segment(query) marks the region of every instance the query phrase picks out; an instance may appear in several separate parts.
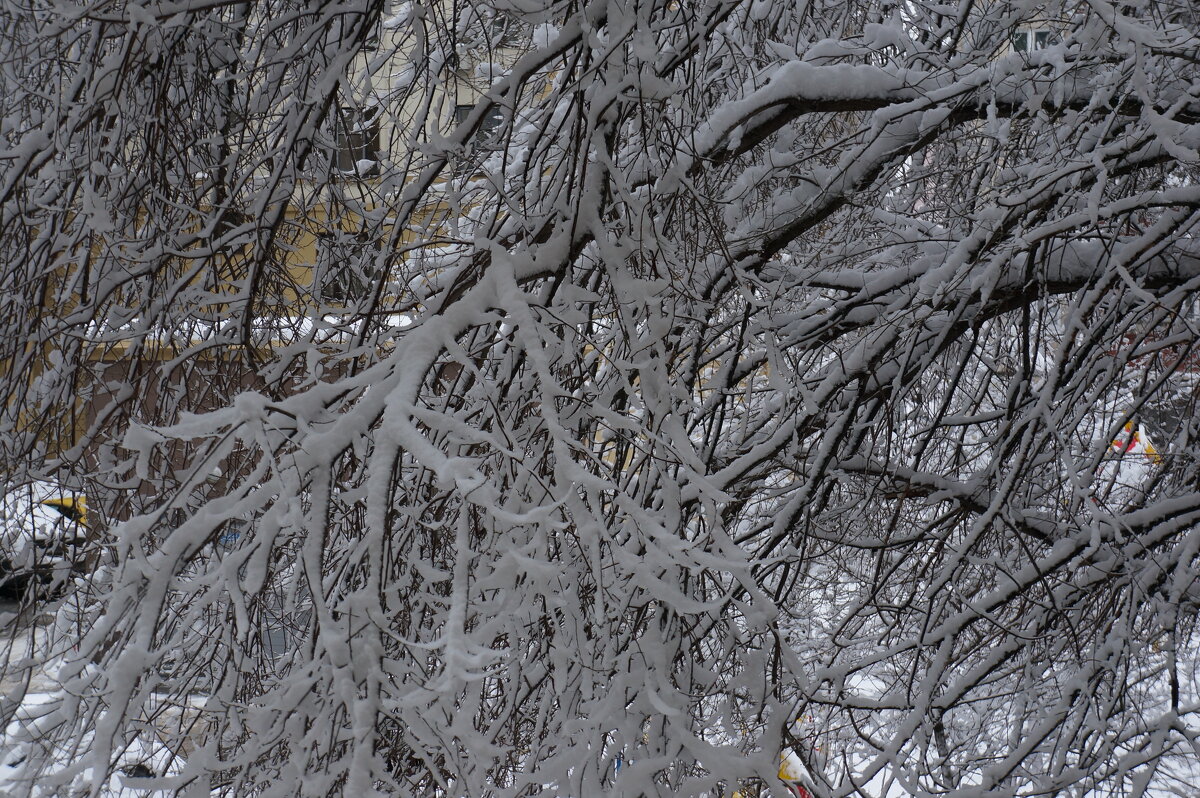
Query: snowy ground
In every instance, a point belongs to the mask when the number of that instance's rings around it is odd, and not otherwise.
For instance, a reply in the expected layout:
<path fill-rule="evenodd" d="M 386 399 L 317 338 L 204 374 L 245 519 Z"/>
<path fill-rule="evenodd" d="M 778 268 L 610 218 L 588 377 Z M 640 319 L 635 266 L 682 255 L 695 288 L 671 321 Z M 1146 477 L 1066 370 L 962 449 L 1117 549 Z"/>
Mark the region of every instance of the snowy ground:
<path fill-rule="evenodd" d="M 95 786 L 91 769 L 83 769 L 70 779 L 70 787 L 60 783 L 51 786 L 26 768 L 31 750 L 43 750 L 50 738 L 45 727 L 54 723 L 55 712 L 62 699 L 62 687 L 55 675 L 63 659 L 51 652 L 49 636 L 53 621 L 53 616 L 32 617 L 29 613 L 21 613 L 14 602 L 0 602 L 0 660 L 4 665 L 0 681 L 0 706 L 8 722 L 0 742 L 0 796 L 38 796 L 88 794 Z M 180 711 L 167 708 L 146 725 L 145 739 L 134 740 L 118 757 L 116 772 L 97 794 L 103 798 L 136 798 L 173 794 L 174 790 L 140 789 L 135 786 L 146 779 L 177 773 L 183 762 L 157 739 L 164 736 L 168 725 L 179 721 Z M 68 769 L 78 764 L 80 750 L 55 751 L 54 766 Z"/>

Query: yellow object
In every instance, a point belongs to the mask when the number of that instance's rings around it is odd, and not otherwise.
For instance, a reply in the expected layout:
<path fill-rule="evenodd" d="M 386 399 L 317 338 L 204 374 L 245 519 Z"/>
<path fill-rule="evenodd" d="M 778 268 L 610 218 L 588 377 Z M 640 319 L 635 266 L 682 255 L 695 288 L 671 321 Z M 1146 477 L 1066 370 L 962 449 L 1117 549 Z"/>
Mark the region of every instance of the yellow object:
<path fill-rule="evenodd" d="M 56 509 L 65 517 L 75 522 L 86 526 L 86 503 L 84 497 L 72 497 L 68 496 L 45 500 L 40 504 Z"/>
<path fill-rule="evenodd" d="M 786 782 L 801 782 L 806 781 L 809 777 L 807 770 L 799 758 L 789 752 L 785 752 L 780 754 L 780 767 L 777 775 L 780 780 Z"/>
<path fill-rule="evenodd" d="M 806 785 L 810 780 L 810 775 L 798 756 L 789 751 L 784 751 L 780 756 L 780 764 L 777 776 L 779 780 L 791 785 L 793 794 L 812 797 Z M 731 798 L 748 798 L 739 790 L 732 793 Z"/>

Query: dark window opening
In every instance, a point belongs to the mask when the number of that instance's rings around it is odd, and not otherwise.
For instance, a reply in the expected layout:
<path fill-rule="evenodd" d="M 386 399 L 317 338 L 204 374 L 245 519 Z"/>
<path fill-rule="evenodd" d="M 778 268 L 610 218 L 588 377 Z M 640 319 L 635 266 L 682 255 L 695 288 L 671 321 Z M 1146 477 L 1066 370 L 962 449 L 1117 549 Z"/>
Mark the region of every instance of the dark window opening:
<path fill-rule="evenodd" d="M 249 276 L 249 264 L 257 236 L 256 225 L 248 214 L 234 209 L 218 209 L 216 219 L 206 219 L 204 223 L 209 225 L 204 243 L 212 252 L 206 279 L 206 288 L 213 293 L 226 296 L 241 290 Z M 222 308 L 210 307 L 200 315 L 204 318 L 211 318 L 212 314 L 224 315 L 228 313 L 228 306 Z"/>
<path fill-rule="evenodd" d="M 236 255 L 243 254 L 252 246 L 255 231 L 251 229 L 245 229 L 252 227 L 252 218 L 247 214 L 238 210 L 227 208 L 221 210 L 212 226 L 210 241 L 214 249 L 222 251 L 229 255 Z"/>
<path fill-rule="evenodd" d="M 377 176 L 380 172 L 380 128 L 378 107 L 343 107 L 338 110 L 337 121 L 337 148 L 336 167 L 342 174 L 355 176 L 360 178 Z"/>
<path fill-rule="evenodd" d="M 492 149 L 498 142 L 499 132 L 504 119 L 504 113 L 502 108 L 498 106 L 492 106 L 487 112 L 471 140 L 466 143 L 470 149 Z M 474 104 L 461 104 L 455 106 L 453 119 L 455 130 L 464 124 L 474 108 Z"/>
<path fill-rule="evenodd" d="M 495 10 L 490 18 L 485 20 L 486 30 L 489 42 L 493 47 L 500 47 L 512 44 L 516 26 L 512 17 L 502 11 Z"/>
<path fill-rule="evenodd" d="M 315 297 L 322 301 L 338 304 L 350 304 L 369 298 L 373 293 L 378 277 L 377 262 L 382 248 L 378 239 L 366 231 L 356 233 L 339 231 L 319 234 L 317 241 L 317 261 L 315 265 L 312 288 Z"/>
<path fill-rule="evenodd" d="M 1013 50 L 1017 52 L 1028 52 L 1032 45 L 1032 50 L 1040 50 L 1058 44 L 1060 40 L 1053 32 L 1046 30 L 1020 31 L 1012 34 L 1011 41 Z"/>
<path fill-rule="evenodd" d="M 377 18 L 371 25 L 361 45 L 361 50 L 365 52 L 375 52 L 380 48 L 381 40 L 382 20 Z"/>
<path fill-rule="evenodd" d="M 490 49 L 516 46 L 519 40 L 520 24 L 516 18 L 507 12 L 495 8 L 490 4 L 477 4 L 469 13 L 469 18 L 464 18 L 463 23 L 466 27 L 464 35 L 483 44 Z"/>
<path fill-rule="evenodd" d="M 340 15 L 338 26 L 339 30 L 339 38 L 344 41 L 348 41 L 355 37 L 361 36 L 361 42 L 359 48 L 361 52 L 369 52 L 378 51 L 380 44 L 383 18 L 387 15 L 386 3 L 380 14 L 375 16 L 373 20 L 368 21 L 369 10 L 365 8 L 357 11 L 346 11 Z"/>

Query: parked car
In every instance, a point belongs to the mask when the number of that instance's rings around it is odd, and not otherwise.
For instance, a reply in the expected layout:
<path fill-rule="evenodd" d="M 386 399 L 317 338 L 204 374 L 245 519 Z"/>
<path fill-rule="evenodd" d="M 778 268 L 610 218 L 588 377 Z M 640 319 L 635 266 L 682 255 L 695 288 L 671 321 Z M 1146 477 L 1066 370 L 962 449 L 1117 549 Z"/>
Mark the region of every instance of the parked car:
<path fill-rule="evenodd" d="M 35 482 L 7 489 L 0 496 L 0 600 L 23 601 L 52 598 L 62 592 L 73 576 L 86 571 L 89 540 L 85 497 L 49 483 Z"/>

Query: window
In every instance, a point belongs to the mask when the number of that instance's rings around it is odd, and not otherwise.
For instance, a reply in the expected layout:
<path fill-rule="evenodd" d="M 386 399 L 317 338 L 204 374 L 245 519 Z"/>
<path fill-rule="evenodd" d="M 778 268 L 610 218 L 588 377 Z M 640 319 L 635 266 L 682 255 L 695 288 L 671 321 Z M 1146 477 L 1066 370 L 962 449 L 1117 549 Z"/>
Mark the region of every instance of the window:
<path fill-rule="evenodd" d="M 516 37 L 516 25 L 514 19 L 508 14 L 499 10 L 492 10 L 491 16 L 482 15 L 485 34 L 490 45 L 494 47 L 512 46 Z"/>
<path fill-rule="evenodd" d="M 215 220 L 210 216 L 203 220 L 203 224 L 211 224 L 211 234 L 208 240 L 213 249 L 229 256 L 245 254 L 253 245 L 255 234 L 253 219 L 249 214 L 232 208 L 223 208 L 216 211 Z"/>
<path fill-rule="evenodd" d="M 381 249 L 379 241 L 367 231 L 353 232 L 338 231 L 318 234 L 317 248 L 312 287 L 314 297 L 324 302 L 347 305 L 370 297 L 375 287 L 377 274 L 377 259 Z"/>
<path fill-rule="evenodd" d="M 376 20 L 372 25 L 370 30 L 365 37 L 360 48 L 364 52 L 373 52 L 378 50 L 380 46 L 380 21 Z"/>
<path fill-rule="evenodd" d="M 1029 52 L 1031 43 L 1033 50 L 1041 50 L 1058 43 L 1060 39 L 1049 30 L 1038 30 L 1036 31 L 1019 31 L 1014 33 L 1011 38 L 1013 50 L 1017 52 Z"/>
<path fill-rule="evenodd" d="M 364 8 L 360 11 L 348 11 L 341 14 L 339 24 L 339 36 L 343 41 L 362 34 L 362 41 L 359 49 L 363 52 L 373 52 L 378 50 L 380 46 L 383 20 L 390 16 L 389 9 L 390 3 L 384 2 L 379 14 L 372 21 L 368 21 L 369 11 Z"/>
<path fill-rule="evenodd" d="M 381 45 L 381 39 L 386 22 L 392 15 L 392 3 L 385 0 L 382 4 L 379 14 L 371 24 L 370 29 L 368 30 L 361 46 L 361 50 L 365 52 L 374 52 L 379 50 Z"/>
<path fill-rule="evenodd" d="M 503 122 L 503 108 L 494 105 L 487 113 L 468 145 L 471 149 L 491 149 L 496 143 L 499 130 Z M 454 107 L 453 124 L 455 130 L 464 123 L 474 108 L 474 104 L 461 104 Z"/>
<path fill-rule="evenodd" d="M 249 275 L 249 263 L 257 235 L 253 218 L 244 212 L 231 208 L 215 209 L 214 214 L 203 219 L 201 223 L 207 226 L 206 235 L 202 245 L 211 248 L 212 253 L 206 273 L 205 288 L 215 295 L 224 295 L 226 299 L 231 294 L 238 294 L 244 287 Z M 202 312 L 202 318 L 210 318 L 214 313 L 218 317 L 228 313 L 228 305 L 217 304 Z"/>
<path fill-rule="evenodd" d="M 336 166 L 338 171 L 345 175 L 352 175 L 360 178 L 377 176 L 380 171 L 380 129 L 378 107 L 339 107 L 336 121 L 337 129 L 337 143 Z"/>

